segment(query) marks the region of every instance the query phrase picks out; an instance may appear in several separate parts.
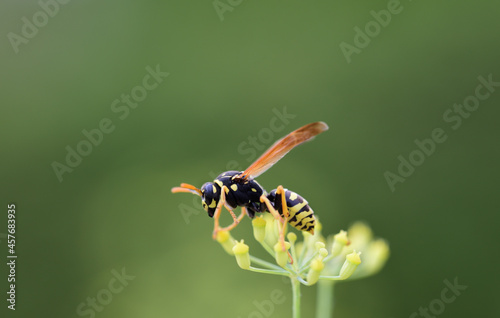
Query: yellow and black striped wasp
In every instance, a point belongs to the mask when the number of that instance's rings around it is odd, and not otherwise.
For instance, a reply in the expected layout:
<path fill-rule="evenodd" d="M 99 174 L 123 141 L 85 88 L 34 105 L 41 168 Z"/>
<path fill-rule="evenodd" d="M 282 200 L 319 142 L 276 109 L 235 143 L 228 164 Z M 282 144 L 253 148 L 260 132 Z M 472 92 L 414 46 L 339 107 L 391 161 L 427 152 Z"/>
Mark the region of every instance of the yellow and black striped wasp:
<path fill-rule="evenodd" d="M 283 225 L 280 229 L 280 239 L 284 250 L 284 232 L 285 220 L 298 230 L 314 233 L 315 221 L 314 213 L 305 199 L 296 193 L 280 186 L 268 193 L 264 189 L 255 179 L 267 170 L 295 147 L 309 140 L 315 136 L 327 130 L 328 126 L 323 122 L 315 122 L 306 125 L 292 132 L 276 142 L 260 157 L 244 171 L 228 171 L 221 174 L 212 182 L 207 182 L 199 189 L 192 185 L 184 183 L 179 187 L 172 188 L 172 193 L 187 192 L 192 193 L 201 197 L 203 207 L 207 212 L 209 216 L 214 218 L 214 229 L 213 236 L 215 240 L 218 231 L 233 229 L 246 214 L 253 219 L 256 212 L 270 212 Z M 219 219 L 223 205 L 228 210 L 233 219 L 233 224 L 223 228 L 219 227 Z M 241 206 L 241 214 L 237 218 L 233 211 L 237 206 Z"/>

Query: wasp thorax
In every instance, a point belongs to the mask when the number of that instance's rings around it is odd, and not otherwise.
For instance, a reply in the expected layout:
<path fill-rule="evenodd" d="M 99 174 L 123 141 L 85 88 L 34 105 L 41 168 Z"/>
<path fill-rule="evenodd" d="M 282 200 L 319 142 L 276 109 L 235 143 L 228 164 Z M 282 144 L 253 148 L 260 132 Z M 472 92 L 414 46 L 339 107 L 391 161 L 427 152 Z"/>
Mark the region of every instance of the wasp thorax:
<path fill-rule="evenodd" d="M 212 182 L 206 182 L 201 188 L 202 196 L 201 194 L 203 208 L 207 211 L 209 216 L 213 217 L 216 208 L 219 200 L 220 194 L 220 189 Z"/>

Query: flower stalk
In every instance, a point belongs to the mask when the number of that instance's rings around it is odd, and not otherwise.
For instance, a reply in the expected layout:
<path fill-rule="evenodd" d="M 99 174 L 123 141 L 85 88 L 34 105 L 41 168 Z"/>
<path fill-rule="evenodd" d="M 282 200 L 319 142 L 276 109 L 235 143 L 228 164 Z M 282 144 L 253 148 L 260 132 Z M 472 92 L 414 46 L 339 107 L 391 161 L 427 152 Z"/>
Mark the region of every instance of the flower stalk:
<path fill-rule="evenodd" d="M 300 282 L 297 278 L 291 277 L 290 276 L 292 287 L 292 291 L 293 299 L 292 304 L 293 302 L 292 313 L 292 317 L 295 318 L 300 318 L 300 304 L 301 306 L 300 298 L 301 300 Z"/>
<path fill-rule="evenodd" d="M 322 280 L 318 282 L 317 292 L 316 313 L 316 318 L 330 318 L 333 316 L 334 302 L 334 289 L 335 281 Z"/>

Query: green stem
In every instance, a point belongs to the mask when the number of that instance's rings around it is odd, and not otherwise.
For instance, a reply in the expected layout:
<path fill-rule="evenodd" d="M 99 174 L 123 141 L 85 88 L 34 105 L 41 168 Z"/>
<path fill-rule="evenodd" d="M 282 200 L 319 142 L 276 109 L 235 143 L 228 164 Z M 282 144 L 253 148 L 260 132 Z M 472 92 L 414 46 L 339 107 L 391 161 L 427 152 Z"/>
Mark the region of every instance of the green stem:
<path fill-rule="evenodd" d="M 288 276 L 290 275 L 288 272 L 280 270 L 280 271 L 265 269 L 258 268 L 254 267 L 251 266 L 249 269 L 250 271 L 262 273 L 267 274 L 271 274 L 284 276 Z"/>
<path fill-rule="evenodd" d="M 301 297 L 300 288 L 300 284 L 299 280 L 295 277 L 290 277 L 292 286 L 293 298 L 293 313 L 292 317 L 295 318 L 300 318 L 300 307 Z"/>
<path fill-rule="evenodd" d="M 316 318 L 333 318 L 334 298 L 334 294 L 333 296 L 334 288 L 334 281 L 330 281 L 320 280 L 318 283 L 317 297 L 316 312 Z"/>
<path fill-rule="evenodd" d="M 299 259 L 297 258 L 295 246 L 294 241 L 293 245 L 291 242 L 291 254 L 293 262 L 293 264 L 292 266 L 296 273 L 297 272 L 299 271 L 299 267 L 298 263 Z"/>
<path fill-rule="evenodd" d="M 250 258 L 252 262 L 268 268 L 271 269 L 278 270 L 282 270 L 282 268 L 276 265 L 263 260 L 254 256 L 250 255 Z"/>
<path fill-rule="evenodd" d="M 319 255 L 319 251 L 316 251 L 302 264 L 310 264 L 313 259 Z M 301 268 L 301 272 L 304 271 L 305 271 L 309 269 L 309 265 L 307 265 L 304 269 L 304 267 Z"/>
<path fill-rule="evenodd" d="M 273 249 L 264 241 L 264 242 L 261 243 L 261 244 L 268 253 L 273 257 L 275 257 L 275 254 Z"/>
<path fill-rule="evenodd" d="M 296 276 L 297 280 L 301 283 L 307 286 L 311 286 L 310 284 L 301 277 L 300 276 Z"/>

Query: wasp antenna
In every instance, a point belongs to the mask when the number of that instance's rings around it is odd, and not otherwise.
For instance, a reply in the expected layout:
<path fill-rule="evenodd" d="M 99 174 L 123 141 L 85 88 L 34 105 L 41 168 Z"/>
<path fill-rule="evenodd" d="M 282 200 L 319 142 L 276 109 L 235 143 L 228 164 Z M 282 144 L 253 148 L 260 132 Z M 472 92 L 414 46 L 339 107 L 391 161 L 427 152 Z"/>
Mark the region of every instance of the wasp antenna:
<path fill-rule="evenodd" d="M 183 193 L 181 192 L 188 193 L 192 193 L 196 195 L 201 196 L 202 194 L 201 190 L 192 185 L 184 183 L 181 183 L 181 186 L 172 188 L 171 191 L 173 193 Z"/>

